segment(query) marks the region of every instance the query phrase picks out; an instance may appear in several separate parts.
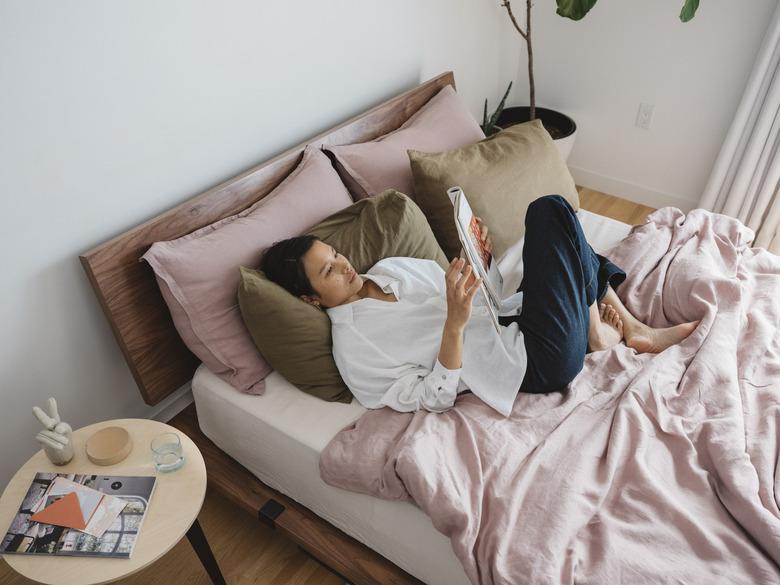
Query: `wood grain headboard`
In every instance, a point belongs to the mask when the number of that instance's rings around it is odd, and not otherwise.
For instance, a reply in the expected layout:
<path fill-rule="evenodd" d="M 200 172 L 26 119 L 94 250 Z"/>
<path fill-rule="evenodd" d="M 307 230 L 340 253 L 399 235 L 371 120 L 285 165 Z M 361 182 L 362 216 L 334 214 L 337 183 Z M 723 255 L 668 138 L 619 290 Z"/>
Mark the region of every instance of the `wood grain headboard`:
<path fill-rule="evenodd" d="M 155 405 L 192 378 L 199 361 L 186 347 L 179 337 L 150 267 L 139 259 L 154 242 L 174 239 L 221 219 L 239 212 L 265 196 L 279 184 L 297 165 L 306 145 L 335 145 L 369 141 L 399 127 L 445 85 L 455 86 L 453 72 L 446 72 L 383 103 L 239 175 L 100 245 L 79 257 L 146 403 Z"/>

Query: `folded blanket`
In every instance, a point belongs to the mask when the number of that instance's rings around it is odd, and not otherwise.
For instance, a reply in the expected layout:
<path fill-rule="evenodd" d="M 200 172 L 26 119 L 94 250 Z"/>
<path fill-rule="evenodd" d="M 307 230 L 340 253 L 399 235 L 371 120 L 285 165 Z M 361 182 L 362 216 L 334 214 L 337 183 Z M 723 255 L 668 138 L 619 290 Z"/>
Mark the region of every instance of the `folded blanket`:
<path fill-rule="evenodd" d="M 699 327 L 683 342 L 659 354 L 639 354 L 623 345 L 587 356 L 584 368 L 564 394 L 519 395 L 510 418 L 503 418 L 472 395 L 461 395 L 449 412 L 402 414 L 386 409 L 370 411 L 337 435 L 323 452 L 320 463 L 322 477 L 329 484 L 387 499 L 412 499 L 450 540 L 472 583 L 481 585 L 530 583 L 733 584 L 780 583 L 780 511 L 777 501 L 780 404 L 780 257 L 750 246 L 754 233 L 735 219 L 697 209 L 686 216 L 674 208 L 664 208 L 654 213 L 607 255 L 629 274 L 617 292 L 634 315 L 655 328 L 700 319 Z"/>

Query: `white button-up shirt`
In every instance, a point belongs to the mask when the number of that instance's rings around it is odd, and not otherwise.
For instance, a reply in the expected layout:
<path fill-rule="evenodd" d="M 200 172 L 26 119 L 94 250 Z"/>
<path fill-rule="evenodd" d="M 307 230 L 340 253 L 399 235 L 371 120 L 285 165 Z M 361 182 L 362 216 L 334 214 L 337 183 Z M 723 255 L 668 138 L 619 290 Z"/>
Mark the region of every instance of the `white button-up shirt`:
<path fill-rule="evenodd" d="M 395 257 L 379 261 L 362 277 L 373 280 L 384 292 L 395 294 L 397 302 L 367 298 L 327 309 L 332 325 L 333 353 L 336 364 L 347 386 L 362 405 L 371 409 L 386 406 L 404 412 L 424 409 L 436 412 L 445 411 L 453 405 L 458 392 L 469 389 L 488 405 L 508 417 L 526 371 L 527 360 L 522 334 L 515 323 L 496 331 L 487 309 L 485 296 L 479 291 L 475 297 L 470 318 L 465 329 L 462 368 L 455 370 L 447 369 L 437 360 L 447 313 L 445 273 L 435 261 Z M 517 313 L 522 303 L 522 293 L 518 293 L 503 301 L 501 315 Z"/>

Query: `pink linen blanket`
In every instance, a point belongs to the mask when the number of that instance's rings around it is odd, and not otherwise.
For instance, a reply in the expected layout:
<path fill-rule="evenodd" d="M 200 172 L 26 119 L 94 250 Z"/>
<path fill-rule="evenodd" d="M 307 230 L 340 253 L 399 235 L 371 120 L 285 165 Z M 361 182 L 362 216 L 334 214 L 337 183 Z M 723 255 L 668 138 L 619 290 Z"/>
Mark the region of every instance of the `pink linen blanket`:
<path fill-rule="evenodd" d="M 402 414 L 386 409 L 370 411 L 335 437 L 320 457 L 321 475 L 327 483 L 386 499 L 412 499 L 450 540 L 472 583 L 482 585 L 583 583 L 596 584 L 747 584 L 780 583 L 780 510 L 778 506 L 778 428 L 780 413 L 780 257 L 750 246 L 754 234 L 737 220 L 700 210 L 685 215 L 673 207 L 654 212 L 608 255 L 629 274 L 618 294 L 639 319 L 656 327 L 702 319 L 696 331 L 682 343 L 656 355 L 639 354 L 623 345 L 587 356 L 584 369 L 563 395 L 519 395 L 510 418 L 502 417 L 470 394 L 460 396 L 454 408 L 445 413 Z"/>

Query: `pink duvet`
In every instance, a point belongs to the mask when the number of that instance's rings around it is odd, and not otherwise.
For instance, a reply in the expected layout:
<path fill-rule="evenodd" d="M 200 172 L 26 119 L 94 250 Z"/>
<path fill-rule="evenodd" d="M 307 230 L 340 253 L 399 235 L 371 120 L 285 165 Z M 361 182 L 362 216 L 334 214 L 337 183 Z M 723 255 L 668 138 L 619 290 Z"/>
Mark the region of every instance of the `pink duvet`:
<path fill-rule="evenodd" d="M 700 319 L 700 325 L 688 339 L 658 355 L 639 354 L 623 345 L 587 356 L 584 368 L 564 395 L 519 395 L 510 418 L 502 417 L 470 394 L 460 396 L 454 408 L 443 414 L 401 414 L 386 409 L 370 411 L 335 437 L 320 457 L 322 479 L 333 485 L 387 499 L 412 499 L 449 539 L 473 584 L 568 583 L 617 584 L 745 584 L 780 583 L 780 512 L 777 501 L 780 406 L 780 257 L 750 246 L 754 234 L 737 220 L 697 209 L 686 216 L 674 207 L 656 211 L 608 255 L 629 274 L 618 292 L 635 316 L 656 327 Z"/>

